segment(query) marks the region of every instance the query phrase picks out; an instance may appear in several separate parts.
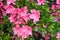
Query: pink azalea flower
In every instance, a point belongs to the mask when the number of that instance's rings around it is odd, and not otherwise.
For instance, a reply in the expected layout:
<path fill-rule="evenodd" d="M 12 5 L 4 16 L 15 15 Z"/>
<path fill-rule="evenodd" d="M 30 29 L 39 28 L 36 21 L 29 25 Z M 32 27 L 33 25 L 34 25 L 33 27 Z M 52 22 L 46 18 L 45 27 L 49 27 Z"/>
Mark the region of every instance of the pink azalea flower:
<path fill-rule="evenodd" d="M 23 24 L 22 29 L 23 31 L 21 32 L 23 32 L 22 37 L 22 38 L 26 38 L 30 35 L 32 35 L 32 30 L 30 26 L 24 25 Z"/>
<path fill-rule="evenodd" d="M 56 38 L 60 38 L 60 31 L 59 33 L 58 31 L 57 36 Z"/>
<path fill-rule="evenodd" d="M 10 13 L 11 16 L 9 17 L 10 22 L 13 22 L 14 24 L 25 24 L 24 20 L 27 22 L 30 20 L 29 16 L 30 14 L 27 14 L 28 11 L 27 9 L 27 6 L 25 6 L 23 8 L 13 8 L 12 7 L 10 8 L 11 10 L 8 9 L 11 13 Z M 23 19 L 25 19 L 23 20 Z M 12 8 L 12 9 L 11 8 Z M 22 19 L 21 19 L 22 18 Z"/>
<path fill-rule="evenodd" d="M 21 16 L 21 14 L 19 10 L 20 10 L 20 8 L 16 8 L 13 10 L 12 11 L 11 15 L 16 15 L 16 17 L 18 20 Z"/>
<path fill-rule="evenodd" d="M 21 13 L 19 12 L 20 8 L 15 8 L 12 13 L 14 15 L 19 15 Z"/>
<path fill-rule="evenodd" d="M 26 38 L 30 35 L 32 35 L 32 30 L 30 26 L 24 25 L 21 27 L 18 26 L 20 25 L 15 25 L 17 26 L 12 28 L 12 29 L 14 33 L 15 34 L 19 36 L 20 37 L 21 35 L 22 38 Z"/>
<path fill-rule="evenodd" d="M 27 6 L 24 6 L 24 7 L 20 9 L 20 11 L 21 17 L 25 16 L 27 14 L 28 10 L 27 11 Z"/>
<path fill-rule="evenodd" d="M 18 25 L 16 25 L 16 26 L 12 28 L 12 29 L 14 33 L 15 36 L 17 33 L 17 36 L 19 32 L 20 34 L 21 27 Z"/>
<path fill-rule="evenodd" d="M 16 15 L 11 15 L 9 18 L 10 22 L 15 22 L 17 20 Z"/>
<path fill-rule="evenodd" d="M 29 18 L 30 14 L 25 14 L 27 15 L 23 16 L 23 18 L 27 23 L 30 19 L 30 16 Z"/>
<path fill-rule="evenodd" d="M 56 3 L 60 5 L 60 0 L 56 0 Z"/>
<path fill-rule="evenodd" d="M 52 4 L 52 5 L 51 9 L 54 10 L 56 9 L 56 5 Z"/>
<path fill-rule="evenodd" d="M 38 22 L 40 17 L 40 12 L 38 10 L 32 9 L 30 12 L 33 14 L 30 14 L 30 18 L 33 19 L 34 23 Z"/>
<path fill-rule="evenodd" d="M 7 5 L 11 4 L 11 3 L 15 5 L 15 1 L 17 0 L 7 0 Z"/>
<path fill-rule="evenodd" d="M 9 18 L 10 22 L 14 23 L 15 24 L 25 24 L 24 20 L 22 18 L 18 18 L 21 16 L 15 15 L 11 15 Z"/>
<path fill-rule="evenodd" d="M 15 8 L 11 5 L 6 5 L 5 4 L 4 9 L 6 9 L 6 13 L 10 14 L 9 13 L 11 14 Z"/>
<path fill-rule="evenodd" d="M 37 0 L 37 5 L 45 4 L 46 0 Z"/>
<path fill-rule="evenodd" d="M 60 9 L 60 5 L 56 5 L 56 8 L 59 9 Z"/>

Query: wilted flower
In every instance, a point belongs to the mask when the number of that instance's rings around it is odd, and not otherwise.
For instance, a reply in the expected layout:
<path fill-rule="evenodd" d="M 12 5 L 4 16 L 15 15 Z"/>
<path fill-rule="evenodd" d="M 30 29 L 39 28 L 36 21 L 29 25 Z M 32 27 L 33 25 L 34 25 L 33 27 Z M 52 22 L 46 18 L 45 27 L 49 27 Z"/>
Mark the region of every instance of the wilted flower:
<path fill-rule="evenodd" d="M 43 28 L 46 28 L 47 27 L 46 24 L 43 24 Z"/>
<path fill-rule="evenodd" d="M 38 27 L 36 25 L 35 27 L 35 31 L 38 31 Z"/>

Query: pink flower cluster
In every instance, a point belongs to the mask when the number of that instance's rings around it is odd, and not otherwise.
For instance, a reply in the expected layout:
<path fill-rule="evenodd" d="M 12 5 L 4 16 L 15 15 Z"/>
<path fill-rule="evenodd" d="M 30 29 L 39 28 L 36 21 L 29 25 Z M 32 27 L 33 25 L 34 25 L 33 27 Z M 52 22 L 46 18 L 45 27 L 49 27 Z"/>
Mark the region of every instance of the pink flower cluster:
<path fill-rule="evenodd" d="M 33 14 L 28 13 L 27 6 L 25 6 L 22 8 L 15 8 L 11 5 L 7 5 L 4 7 L 6 10 L 6 14 L 4 15 L 10 14 L 9 20 L 11 20 L 9 21 L 15 24 L 25 24 L 29 21 L 31 20 L 29 19 L 33 19 L 34 23 L 38 22 L 40 17 L 40 12 L 38 10 L 32 9 L 31 12 Z"/>
<path fill-rule="evenodd" d="M 15 9 L 14 8 L 12 10 L 9 11 L 12 11 L 11 14 L 9 18 L 10 19 L 10 22 L 13 22 L 14 24 L 25 24 L 24 20 L 27 22 L 27 21 L 29 21 L 29 14 L 26 13 L 29 11 L 27 10 L 27 6 L 24 7 L 20 9 L 20 8 L 16 8 Z M 23 18 L 26 17 L 26 18 Z M 25 19 L 23 20 L 23 19 Z"/>
<path fill-rule="evenodd" d="M 52 8 L 51 6 L 52 12 L 52 16 L 54 16 L 54 18 L 55 22 L 59 22 L 60 13 L 59 15 L 60 11 L 59 8 L 60 10 L 60 5 L 52 4 Z"/>
<path fill-rule="evenodd" d="M 38 22 L 40 17 L 40 12 L 37 10 L 33 9 L 32 8 L 31 13 L 32 14 L 28 13 L 27 6 L 25 6 L 22 8 L 14 8 L 13 6 L 9 5 L 8 5 L 4 8 L 6 9 L 6 13 L 9 14 L 10 14 L 10 15 L 9 19 L 11 23 L 15 24 L 17 26 L 13 27 L 12 31 L 13 30 L 15 34 L 18 34 L 16 35 L 23 37 L 21 38 L 26 38 L 30 35 L 32 35 L 32 30 L 30 26 L 24 25 L 29 21 L 31 20 L 29 19 L 33 19 L 34 23 Z M 22 28 L 21 26 L 20 28 L 19 24 L 23 24 Z M 9 9 L 10 9 L 10 10 L 9 11 Z"/>
<path fill-rule="evenodd" d="M 5 10 L 3 14 L 5 16 L 7 16 L 8 13 L 10 16 L 8 19 L 9 19 L 11 23 L 15 24 L 16 26 L 12 28 L 13 31 L 16 36 L 17 34 L 19 38 L 21 36 L 23 39 L 29 37 L 27 36 L 32 35 L 32 30 L 30 26 L 24 25 L 26 24 L 31 20 L 29 19 L 33 19 L 34 24 L 36 24 L 36 22 L 38 22 L 40 17 L 40 13 L 39 10 L 31 9 L 30 12 L 32 13 L 29 13 L 29 9 L 28 11 L 27 6 L 25 6 L 21 8 L 16 8 L 10 4 L 14 4 L 15 6 L 15 1 L 17 0 L 7 0 L 7 5 L 3 5 L 5 6 L 3 7 Z M 21 28 L 19 24 L 23 24 Z"/>
<path fill-rule="evenodd" d="M 30 12 L 30 14 L 28 9 L 27 6 L 25 6 L 21 8 L 17 8 L 13 7 L 16 6 L 15 2 L 17 1 L 15 0 L 6 0 L 7 4 L 3 4 L 2 1 L 4 0 L 0 0 L 0 10 L 3 12 L 0 12 L 0 16 L 1 14 L 0 18 L 2 18 L 2 16 L 8 16 L 9 14 L 9 18 L 8 18 L 10 22 L 14 24 L 13 26 L 15 27 L 12 28 L 12 29 L 15 35 L 17 35 L 19 38 L 21 36 L 23 39 L 29 37 L 27 36 L 32 35 L 32 28 L 31 27 L 26 25 L 32 18 L 33 20 L 33 22 L 35 25 L 37 21 L 38 23 L 40 16 L 40 11 L 39 10 L 31 9 Z M 20 25 L 20 24 L 23 24 L 21 28 Z M 15 24 L 17 26 L 14 26 Z M 0 19 L 0 21 L 1 21 L 1 20 Z"/>
<path fill-rule="evenodd" d="M 21 35 L 22 38 L 26 38 L 30 35 L 32 35 L 32 30 L 30 26 L 24 25 L 21 27 L 18 25 L 17 25 L 11 29 L 13 30 L 13 31 L 16 36 L 17 34 L 19 38 Z"/>
<path fill-rule="evenodd" d="M 19 38 L 20 36 L 24 39 L 24 38 L 27 38 L 29 35 L 32 35 L 32 30 L 30 26 L 24 25 L 27 24 L 30 21 L 30 19 L 33 19 L 34 24 L 36 24 L 36 22 L 38 22 L 40 17 L 40 13 L 39 10 L 31 9 L 29 14 L 29 10 L 27 9 L 27 6 L 25 6 L 21 8 L 16 8 L 13 5 L 15 5 L 16 6 L 15 2 L 16 0 L 6 0 L 7 4 L 4 4 L 2 3 L 2 0 L 0 1 L 0 3 L 1 4 L 0 7 L 1 9 L 0 10 L 2 10 L 3 16 L 7 16 L 9 14 L 10 15 L 8 19 L 9 19 L 10 22 L 13 23 L 14 25 L 17 25 L 13 27 L 12 29 L 15 35 L 17 35 Z M 22 27 L 20 27 L 20 24 L 23 24 Z M 2 16 L 0 16 L 1 18 Z M 14 4 L 12 5 L 12 4 Z"/>

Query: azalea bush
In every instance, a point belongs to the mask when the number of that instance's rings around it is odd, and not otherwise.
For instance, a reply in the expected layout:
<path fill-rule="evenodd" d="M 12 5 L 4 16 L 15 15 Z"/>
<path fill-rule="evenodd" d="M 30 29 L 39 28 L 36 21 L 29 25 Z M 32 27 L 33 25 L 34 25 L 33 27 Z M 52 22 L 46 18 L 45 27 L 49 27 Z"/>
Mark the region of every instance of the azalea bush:
<path fill-rule="evenodd" d="M 0 40 L 60 40 L 60 0 L 0 0 Z"/>

